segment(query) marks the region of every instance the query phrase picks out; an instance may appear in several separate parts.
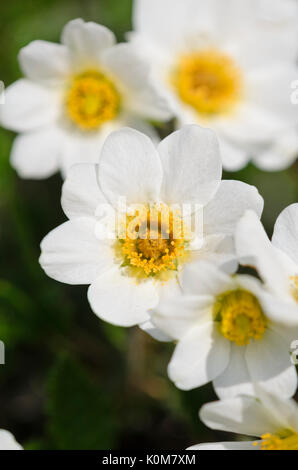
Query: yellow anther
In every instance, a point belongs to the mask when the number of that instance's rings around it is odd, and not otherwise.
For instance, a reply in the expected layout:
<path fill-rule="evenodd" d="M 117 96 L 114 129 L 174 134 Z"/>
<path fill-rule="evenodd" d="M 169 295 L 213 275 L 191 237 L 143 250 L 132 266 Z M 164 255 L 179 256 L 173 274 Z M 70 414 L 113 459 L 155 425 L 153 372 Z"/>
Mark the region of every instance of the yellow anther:
<path fill-rule="evenodd" d="M 242 75 L 232 58 L 220 52 L 211 49 L 198 52 L 183 56 L 180 60 L 172 78 L 172 82 L 180 97 L 184 102 L 191 106 L 199 113 L 206 116 L 215 115 L 221 113 L 229 112 L 240 99 L 242 94 L 243 84 Z"/>
<path fill-rule="evenodd" d="M 251 339 L 258 340 L 262 338 L 266 328 L 266 320 L 261 307 L 256 297 L 248 291 L 237 289 L 239 290 L 229 291 L 218 296 L 213 311 L 215 321 L 219 322 L 219 330 L 224 337 L 240 346 L 249 344 Z"/>
<path fill-rule="evenodd" d="M 114 119 L 119 112 L 120 102 L 120 98 L 119 94 L 111 80 L 107 78 L 103 73 L 90 71 L 76 77 L 73 81 L 67 93 L 65 103 L 67 115 L 73 123 L 77 125 L 80 129 L 88 131 L 97 129 L 102 124 L 107 121 Z"/>

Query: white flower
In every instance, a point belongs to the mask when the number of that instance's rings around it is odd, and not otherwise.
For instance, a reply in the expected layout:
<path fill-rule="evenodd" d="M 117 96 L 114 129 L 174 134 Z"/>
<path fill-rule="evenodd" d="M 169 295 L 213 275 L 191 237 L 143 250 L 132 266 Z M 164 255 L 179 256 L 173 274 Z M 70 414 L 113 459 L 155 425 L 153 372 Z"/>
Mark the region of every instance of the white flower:
<path fill-rule="evenodd" d="M 10 432 L 6 430 L 0 429 L 0 450 L 21 450 L 23 449 L 21 445 L 16 441 L 14 437 Z"/>
<path fill-rule="evenodd" d="M 286 303 L 288 312 L 292 311 L 294 316 L 293 321 L 298 317 L 298 203 L 289 206 L 280 214 L 276 222 L 271 243 L 260 221 L 253 212 L 249 211 L 243 216 L 238 225 L 236 231 L 236 245 L 238 254 L 242 259 L 242 263 L 252 265 L 256 267 L 268 290 L 276 296 L 279 301 Z"/>
<path fill-rule="evenodd" d="M 97 162 L 101 145 L 107 135 L 113 130 L 129 125 L 152 135 L 153 130 L 144 119 L 164 120 L 169 118 L 169 113 L 163 100 L 149 78 L 148 66 L 129 44 L 116 44 L 115 36 L 108 28 L 94 23 L 76 19 L 68 23 L 63 30 L 60 44 L 43 41 L 34 41 L 20 51 L 19 59 L 22 70 L 26 78 L 20 79 L 6 89 L 6 103 L 0 107 L 0 121 L 3 126 L 20 133 L 13 145 L 11 162 L 21 176 L 31 178 L 46 178 L 60 169 L 65 173 L 72 164 L 84 161 Z"/>
<path fill-rule="evenodd" d="M 168 374 L 178 388 L 189 390 L 212 381 L 217 395 L 222 398 L 233 396 L 242 393 L 253 395 L 254 391 L 253 384 L 258 382 L 267 389 L 274 390 L 282 396 L 288 397 L 289 392 L 293 394 L 297 386 L 297 378 L 295 368 L 290 359 L 290 344 L 283 332 L 291 331 L 292 326 L 298 326 L 298 317 L 294 318 L 295 306 L 291 309 L 288 305 L 267 292 L 259 280 L 249 275 L 229 275 L 223 272 L 218 267 L 204 261 L 197 261 L 186 266 L 180 278 L 180 285 L 171 289 L 164 289 L 161 295 L 159 304 L 154 310 L 152 321 L 154 325 L 178 343 L 168 367 Z"/>
<path fill-rule="evenodd" d="M 298 123 L 297 107 L 291 103 L 291 83 L 298 78 L 298 71 L 296 63 L 298 51 L 298 6 L 296 0 L 276 0 L 272 2 L 261 0 L 212 0 L 134 0 L 134 32 L 130 34 L 131 41 L 143 54 L 151 65 L 154 78 L 168 100 L 179 125 L 194 123 L 206 125 L 216 131 L 220 139 L 224 168 L 231 171 L 243 168 L 251 157 L 256 165 L 267 170 L 277 170 L 287 167 L 296 159 L 298 151 L 298 135 L 295 127 Z"/>
<path fill-rule="evenodd" d="M 261 438 L 257 440 L 235 442 L 228 442 L 201 444 L 190 447 L 189 450 L 298 450 L 298 407 L 296 401 L 289 399 L 283 399 L 277 395 L 272 393 L 267 393 L 259 387 L 257 389 L 257 397 L 242 396 L 206 404 L 200 410 L 200 419 L 210 428 L 234 433 L 252 436 Z"/>
<path fill-rule="evenodd" d="M 176 132 L 164 139 L 156 148 L 148 137 L 133 129 L 122 129 L 111 134 L 103 146 L 98 165 L 88 164 L 75 165 L 70 171 L 63 188 L 62 205 L 65 213 L 70 220 L 54 230 L 41 243 L 42 254 L 39 262 L 49 276 L 59 281 L 71 284 L 89 284 L 88 297 L 92 308 L 99 317 L 111 323 L 126 326 L 144 323 L 143 327 L 155 335 L 154 329 L 150 322 L 149 310 L 157 304 L 160 291 L 165 285 L 174 283 L 183 266 L 193 259 L 200 258 L 228 266 L 234 258 L 232 239 L 236 224 L 245 210 L 249 208 L 261 216 L 263 201 L 255 188 L 237 181 L 221 181 L 221 160 L 217 141 L 213 132 L 193 125 Z M 101 239 L 106 229 L 102 208 L 103 203 L 107 206 L 106 213 L 114 213 L 121 220 L 130 224 L 131 217 L 136 214 L 133 210 L 133 205 L 142 204 L 143 211 L 139 215 L 139 232 L 133 240 L 127 227 L 120 236 L 112 226 L 113 239 Z M 203 245 L 198 248 L 195 228 L 172 209 L 173 205 L 190 204 L 194 208 L 197 203 L 203 213 L 204 226 L 197 227 L 199 233 L 204 232 Z M 170 226 L 162 219 L 148 228 L 148 215 L 154 218 L 159 207 L 169 211 Z M 119 198 L 126 198 L 127 210 L 119 209 Z M 182 224 L 180 236 L 173 236 L 173 227 Z M 161 237 L 165 232 L 169 233 L 168 240 Z"/>

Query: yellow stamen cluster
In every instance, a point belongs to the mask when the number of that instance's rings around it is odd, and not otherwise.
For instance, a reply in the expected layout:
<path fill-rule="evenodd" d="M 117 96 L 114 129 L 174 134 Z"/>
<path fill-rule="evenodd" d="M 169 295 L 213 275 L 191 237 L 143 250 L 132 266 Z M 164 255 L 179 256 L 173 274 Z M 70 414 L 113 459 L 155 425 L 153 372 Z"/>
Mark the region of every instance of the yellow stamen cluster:
<path fill-rule="evenodd" d="M 295 275 L 290 277 L 291 284 L 291 288 L 292 294 L 295 300 L 298 302 L 298 275 Z"/>
<path fill-rule="evenodd" d="M 186 103 L 194 108 L 198 113 L 208 116 L 229 112 L 240 99 L 242 94 L 242 74 L 232 59 L 223 53 L 213 50 L 204 50 L 202 51 L 187 55 L 181 58 L 173 77 L 173 84 L 181 99 Z"/>
<path fill-rule="evenodd" d="M 266 328 L 266 319 L 257 298 L 249 292 L 244 290 L 240 289 L 226 292 L 218 297 L 214 307 L 214 319 L 218 322 L 220 331 L 223 336 L 232 342 L 234 342 L 239 346 L 248 345 L 251 339 L 258 340 L 262 338 Z"/>
<path fill-rule="evenodd" d="M 298 450 L 298 434 L 290 431 L 286 432 L 279 435 L 276 435 L 268 433 L 261 436 L 261 441 L 254 442 L 254 446 L 260 446 L 261 450 Z"/>
<path fill-rule="evenodd" d="M 133 215 L 126 215 L 125 225 L 126 225 L 124 236 L 116 241 L 116 253 L 122 260 L 122 266 L 128 268 L 130 274 L 140 279 L 152 276 L 156 276 L 163 280 L 168 280 L 168 274 L 177 271 L 179 265 L 185 261 L 188 255 L 187 249 L 187 245 L 189 241 L 189 233 L 179 213 L 170 210 L 168 206 L 160 204 L 140 211 Z"/>
<path fill-rule="evenodd" d="M 103 73 L 90 71 L 77 76 L 73 81 L 66 95 L 66 113 L 73 123 L 83 130 L 95 130 L 104 122 L 114 119 L 118 113 L 120 104 L 120 96 L 113 83 Z"/>

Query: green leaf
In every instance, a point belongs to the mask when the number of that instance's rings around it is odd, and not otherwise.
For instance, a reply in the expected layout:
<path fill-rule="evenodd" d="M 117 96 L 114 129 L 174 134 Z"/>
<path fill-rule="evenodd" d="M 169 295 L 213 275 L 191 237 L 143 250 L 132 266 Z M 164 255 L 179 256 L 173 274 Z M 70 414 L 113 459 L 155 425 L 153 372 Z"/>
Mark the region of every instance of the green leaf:
<path fill-rule="evenodd" d="M 59 450 L 71 449 L 72 450 L 105 449 L 113 447 L 116 434 L 116 422 L 114 408 L 111 398 L 107 392 L 106 387 L 99 387 L 90 377 L 83 367 L 72 359 L 67 354 L 63 354 L 58 359 L 51 372 L 48 382 L 48 402 L 47 407 L 49 418 L 49 430 L 51 439 Z"/>
<path fill-rule="evenodd" d="M 34 309 L 34 305 L 29 297 L 21 290 L 9 282 L 3 279 L 0 279 L 0 338 L 7 346 L 11 346 L 24 338 L 30 338 L 32 334 L 31 328 Z"/>

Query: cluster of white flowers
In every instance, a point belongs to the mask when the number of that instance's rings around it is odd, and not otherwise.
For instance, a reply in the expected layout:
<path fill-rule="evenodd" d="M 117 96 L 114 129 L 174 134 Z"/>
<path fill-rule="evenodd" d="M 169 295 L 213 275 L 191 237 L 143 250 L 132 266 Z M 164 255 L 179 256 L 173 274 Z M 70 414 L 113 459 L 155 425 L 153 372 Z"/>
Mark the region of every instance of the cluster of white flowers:
<path fill-rule="evenodd" d="M 13 145 L 11 162 L 22 177 L 45 178 L 60 169 L 65 178 L 61 203 L 68 220 L 45 237 L 41 244 L 40 264 L 49 276 L 63 283 L 88 285 L 88 299 L 93 312 L 104 321 L 125 327 L 138 326 L 159 341 L 175 341 L 175 349 L 168 367 L 168 375 L 179 389 L 190 390 L 212 381 L 220 401 L 205 405 L 200 412 L 201 420 L 212 428 L 261 437 L 259 441 L 198 445 L 191 449 L 298 449 L 298 409 L 290 399 L 297 389 L 297 374 L 290 355 L 291 343 L 298 338 L 298 203 L 286 208 L 278 217 L 271 242 L 261 223 L 263 200 L 256 188 L 240 181 L 221 179 L 222 168 L 233 171 L 244 167 L 250 159 L 262 169 L 279 170 L 293 164 L 298 154 L 298 110 L 290 100 L 291 84 L 298 76 L 298 5 L 295 0 L 207 0 L 134 0 L 134 31 L 128 35 L 129 43 L 116 45 L 114 35 L 103 26 L 74 19 L 64 27 L 60 45 L 36 40 L 21 50 L 19 60 L 25 76 L 7 89 L 6 100 L 0 111 L 1 125 L 20 133 Z M 177 130 L 160 142 L 153 126 L 145 120 L 166 121 L 174 117 Z M 184 204 L 188 207 L 187 216 L 180 210 Z"/>

